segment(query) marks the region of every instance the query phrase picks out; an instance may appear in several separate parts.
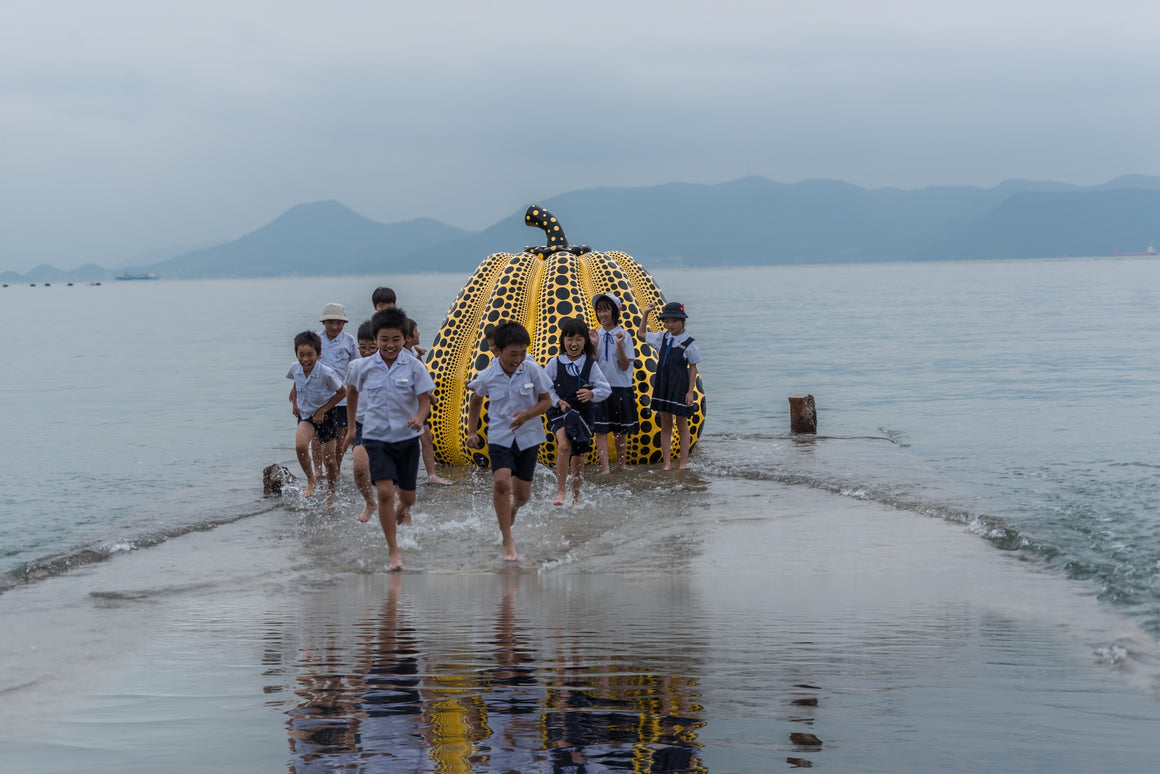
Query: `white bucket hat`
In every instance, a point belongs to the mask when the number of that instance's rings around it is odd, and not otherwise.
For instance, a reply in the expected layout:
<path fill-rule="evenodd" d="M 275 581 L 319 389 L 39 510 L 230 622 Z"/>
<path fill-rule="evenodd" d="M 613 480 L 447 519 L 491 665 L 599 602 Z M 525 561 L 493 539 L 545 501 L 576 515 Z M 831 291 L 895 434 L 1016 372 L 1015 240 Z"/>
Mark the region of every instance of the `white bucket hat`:
<path fill-rule="evenodd" d="M 615 307 L 619 311 L 623 311 L 623 306 L 619 298 L 615 295 L 611 293 L 597 293 L 592 299 L 593 308 L 595 308 L 597 301 L 603 297 L 606 297 L 611 300 Z"/>
<path fill-rule="evenodd" d="M 320 322 L 332 320 L 340 320 L 345 322 L 349 321 L 344 308 L 340 303 L 327 303 L 324 308 L 320 318 Z"/>

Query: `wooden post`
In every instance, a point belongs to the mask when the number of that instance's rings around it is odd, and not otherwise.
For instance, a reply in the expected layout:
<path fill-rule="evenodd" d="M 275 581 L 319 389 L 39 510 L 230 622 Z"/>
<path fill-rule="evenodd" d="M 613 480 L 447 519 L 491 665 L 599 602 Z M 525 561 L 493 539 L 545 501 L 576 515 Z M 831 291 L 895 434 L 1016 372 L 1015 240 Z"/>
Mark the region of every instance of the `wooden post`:
<path fill-rule="evenodd" d="M 814 396 L 809 394 L 789 396 L 791 419 L 791 431 L 795 433 L 816 433 L 817 427 L 817 417 Z"/>

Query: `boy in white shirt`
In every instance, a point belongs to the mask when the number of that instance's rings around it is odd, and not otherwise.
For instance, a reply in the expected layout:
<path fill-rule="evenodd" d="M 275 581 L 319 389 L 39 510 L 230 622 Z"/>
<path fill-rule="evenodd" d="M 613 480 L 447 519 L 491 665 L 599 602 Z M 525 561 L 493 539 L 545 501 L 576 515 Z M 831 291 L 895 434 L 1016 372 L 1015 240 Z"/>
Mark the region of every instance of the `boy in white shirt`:
<path fill-rule="evenodd" d="M 469 403 L 466 444 L 469 448 L 480 449 L 484 442 L 479 434 L 480 416 L 484 398 L 490 398 L 487 446 L 493 474 L 493 503 L 501 532 L 505 561 L 519 561 L 511 530 L 518 510 L 529 500 L 539 446 L 545 439 L 544 423 L 539 418 L 551 405 L 550 392 L 552 385 L 542 367 L 526 356 L 531 342 L 529 332 L 520 323 L 504 321 L 497 325 L 492 334 L 493 359 L 488 366 L 466 385 L 473 393 Z"/>
<path fill-rule="evenodd" d="M 292 411 L 298 418 L 295 440 L 296 454 L 308 482 L 302 496 L 309 498 L 317 486 L 317 475 L 311 459 L 310 446 L 315 440 L 319 444 L 328 482 L 328 506 L 333 504 L 338 473 L 338 467 L 335 452 L 337 429 L 333 421 L 332 409 L 347 394 L 339 375 L 320 362 L 321 344 L 318 335 L 310 331 L 303 331 L 294 338 L 296 361 L 285 377 L 294 381 L 294 388 L 291 394 Z"/>
<path fill-rule="evenodd" d="M 396 307 L 375 313 L 370 322 L 379 355 L 356 360 L 351 366 L 347 376 L 348 414 L 357 415 L 360 405 L 363 409 L 362 443 L 367 455 L 371 480 L 377 492 L 379 520 L 390 552 L 389 571 L 401 571 L 402 562 L 396 536 L 397 525 L 410 523 L 410 510 L 415 501 L 420 448 L 419 438 L 430 409 L 430 399 L 435 386 L 425 366 L 405 349 L 406 314 Z M 356 428 L 352 426 L 347 429 L 347 444 L 354 444 Z M 394 505 L 397 488 L 399 504 Z"/>

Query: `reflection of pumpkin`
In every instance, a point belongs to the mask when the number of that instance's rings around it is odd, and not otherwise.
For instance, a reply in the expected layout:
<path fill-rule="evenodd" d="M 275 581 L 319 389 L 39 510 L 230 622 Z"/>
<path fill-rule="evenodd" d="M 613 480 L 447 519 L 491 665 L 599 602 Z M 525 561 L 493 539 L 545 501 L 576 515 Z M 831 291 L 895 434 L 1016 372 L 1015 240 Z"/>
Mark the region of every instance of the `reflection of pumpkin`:
<path fill-rule="evenodd" d="M 448 311 L 426 360 L 437 388 L 431 418 L 436 458 L 444 464 L 486 464 L 486 452 L 469 449 L 465 444 L 467 407 L 470 396 L 464 385 L 490 361 L 484 330 L 504 319 L 518 321 L 528 328 L 533 342 L 529 352 L 541 365 L 557 354 L 560 318 L 579 315 L 592 327 L 598 326 L 590 300 L 599 293 L 613 293 L 622 300 L 621 324 L 632 336 L 636 350 L 635 381 L 640 419 L 640 432 L 628 437 L 627 462 L 636 464 L 661 462 L 659 422 L 648 409 L 657 353 L 636 339 L 641 307 L 651 304 L 664 305 L 663 295 L 647 271 L 629 256 L 620 252 L 594 253 L 585 246 L 570 246 L 555 216 L 533 204 L 524 216 L 527 225 L 544 229 L 548 245 L 526 248 L 520 254 L 498 253 L 485 258 L 462 288 Z M 694 447 L 704 426 L 705 400 L 700 377 L 696 385 L 696 412 L 689 422 Z M 556 445 L 553 435 L 546 433 L 539 460 L 547 465 L 554 462 Z M 486 438 L 486 403 L 481 431 Z M 673 431 L 674 456 L 680 441 Z M 653 319 L 649 329 L 660 330 L 659 322 Z"/>

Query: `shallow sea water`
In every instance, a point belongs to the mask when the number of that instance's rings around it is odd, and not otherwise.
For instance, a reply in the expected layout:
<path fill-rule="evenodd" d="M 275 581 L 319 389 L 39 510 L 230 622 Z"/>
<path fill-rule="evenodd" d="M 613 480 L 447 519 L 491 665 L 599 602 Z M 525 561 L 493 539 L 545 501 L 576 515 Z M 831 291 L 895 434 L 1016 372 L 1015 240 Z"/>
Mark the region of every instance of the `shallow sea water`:
<path fill-rule="evenodd" d="M 0 395 L 21 409 L 10 418 L 9 476 L 0 481 L 0 732 L 7 766 L 36 771 L 230 770 L 535 771 L 759 771 L 810 764 L 845 771 L 1015 770 L 1034 771 L 1149 770 L 1157 755 L 1160 538 L 1153 505 L 1160 500 L 1160 366 L 1152 344 L 1159 263 L 1096 260 L 658 271 L 660 287 L 690 308 L 690 328 L 706 353 L 707 431 L 688 474 L 644 469 L 587 481 L 581 508 L 551 508 L 552 474 L 543 469 L 515 532 L 524 560 L 517 569 L 500 562 L 487 473 L 469 468 L 444 470 L 454 487 L 421 486 L 415 526 L 403 533 L 404 575 L 384 576 L 385 547 L 377 527 L 354 524 L 357 495 L 346 480 L 337 509 L 260 496 L 260 468 L 293 457 L 285 371 L 293 357 L 288 340 L 334 299 L 355 311 L 376 284 L 393 284 L 428 342 L 463 277 L 438 276 L 145 283 L 4 290 L 0 320 L 39 322 L 14 348 L 13 367 Z M 786 396 L 807 391 L 818 397 L 820 436 L 789 437 Z"/>

